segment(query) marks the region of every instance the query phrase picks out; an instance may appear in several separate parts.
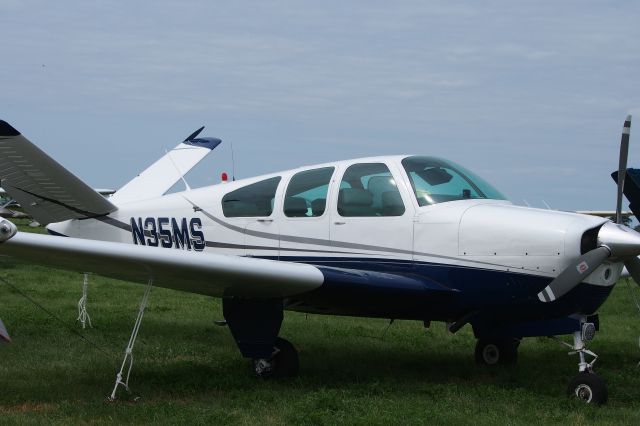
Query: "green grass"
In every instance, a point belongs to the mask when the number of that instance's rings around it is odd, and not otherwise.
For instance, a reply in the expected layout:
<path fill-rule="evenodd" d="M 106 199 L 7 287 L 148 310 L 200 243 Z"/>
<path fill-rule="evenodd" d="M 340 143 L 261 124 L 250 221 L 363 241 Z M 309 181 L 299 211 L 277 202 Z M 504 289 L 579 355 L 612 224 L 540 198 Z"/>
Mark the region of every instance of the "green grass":
<path fill-rule="evenodd" d="M 231 424 L 517 424 L 640 424 L 640 350 L 638 346 L 640 319 L 625 283 L 620 283 L 601 311 L 601 331 L 590 347 L 600 356 L 595 369 L 608 382 L 610 398 L 606 407 L 590 407 L 565 396 L 566 385 L 577 371 L 577 359 L 552 340 L 544 338 L 525 339 L 520 347 L 518 365 L 497 369 L 476 367 L 473 358 L 474 339 L 468 327 L 451 336 L 439 322 L 426 331 L 419 322 L 396 321 L 382 340 L 386 320 L 332 317 L 286 313 L 281 335 L 294 343 L 299 351 L 302 372 L 298 378 L 282 381 L 258 380 L 251 375 L 248 361 L 241 358 L 227 328 L 215 326 L 212 321 L 222 318 L 220 300 L 154 287 L 136 345 L 131 384 L 137 403 L 123 391 L 119 403 L 107 402 L 145 287 L 92 276 L 89 288 L 89 312 L 95 328 L 83 331 L 74 323 L 77 315 L 76 304 L 81 294 L 82 276 L 18 263 L 5 259 L 0 261 L 0 275 L 61 318 L 66 326 L 61 325 L 10 288 L 0 282 L 0 315 L 13 337 L 12 345 L 0 345 L 0 424 L 84 423 Z M 67 326 L 84 333 L 91 345 L 71 332 Z"/>

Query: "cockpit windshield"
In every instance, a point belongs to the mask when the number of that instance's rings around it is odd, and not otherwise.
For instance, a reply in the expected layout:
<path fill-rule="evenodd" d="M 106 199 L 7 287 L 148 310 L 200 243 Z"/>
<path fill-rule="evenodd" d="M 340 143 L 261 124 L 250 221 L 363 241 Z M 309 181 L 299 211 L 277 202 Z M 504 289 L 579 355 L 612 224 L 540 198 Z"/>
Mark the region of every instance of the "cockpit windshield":
<path fill-rule="evenodd" d="M 407 173 L 419 205 L 424 206 L 444 202 L 468 199 L 488 199 L 505 200 L 506 198 L 497 190 L 481 178 L 462 167 L 450 161 L 434 157 L 414 156 L 402 159 L 402 164 Z"/>

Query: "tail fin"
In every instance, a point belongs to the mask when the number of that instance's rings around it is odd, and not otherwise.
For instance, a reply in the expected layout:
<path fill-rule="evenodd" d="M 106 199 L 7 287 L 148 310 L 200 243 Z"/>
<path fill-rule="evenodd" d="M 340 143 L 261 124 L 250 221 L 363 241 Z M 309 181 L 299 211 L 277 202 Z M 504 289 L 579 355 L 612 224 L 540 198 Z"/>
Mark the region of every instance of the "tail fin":
<path fill-rule="evenodd" d="M 121 188 L 110 198 L 116 205 L 158 197 L 163 195 L 185 175 L 222 142 L 218 138 L 197 138 L 198 134 L 205 128 L 201 127 L 174 148 Z"/>
<path fill-rule="evenodd" d="M 54 160 L 27 139 L 5 121 L 0 120 L 0 184 L 8 194 L 18 202 L 26 212 L 43 225 L 64 220 L 101 216 L 117 210 L 118 208 Z"/>

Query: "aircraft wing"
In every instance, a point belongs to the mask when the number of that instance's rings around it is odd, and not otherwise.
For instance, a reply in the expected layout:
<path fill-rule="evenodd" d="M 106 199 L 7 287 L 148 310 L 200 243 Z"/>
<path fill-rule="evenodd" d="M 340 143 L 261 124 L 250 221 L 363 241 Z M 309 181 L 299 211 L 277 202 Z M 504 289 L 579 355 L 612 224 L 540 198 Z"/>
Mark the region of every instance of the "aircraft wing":
<path fill-rule="evenodd" d="M 19 232 L 7 241 L 0 243 L 0 256 L 7 256 L 30 263 L 39 264 L 72 271 L 94 273 L 105 276 L 145 284 L 151 277 L 156 286 L 217 297 L 227 296 L 284 298 L 310 292 L 324 286 L 340 293 L 353 293 L 383 298 L 396 297 L 411 300 L 421 297 L 439 297 L 443 295 L 452 295 L 458 292 L 430 281 L 399 274 L 329 267 L 290 262 L 224 255 L 211 253 L 170 249 L 129 244 Z"/>
<path fill-rule="evenodd" d="M 103 215 L 114 211 L 118 208 L 91 188 L 33 144 L 5 121 L 0 120 L 0 180 L 4 189 L 14 199 L 19 202 L 26 212 L 42 224 Z"/>
<path fill-rule="evenodd" d="M 324 277 L 320 270 L 310 265 L 191 251 L 177 250 L 128 244 L 19 232 L 10 239 L 0 244 L 0 255 L 7 255 L 30 263 L 46 265 L 56 268 L 81 272 L 88 272 L 133 282 L 146 283 L 152 277 L 156 286 L 212 296 L 284 297 L 313 290 L 323 285 Z"/>

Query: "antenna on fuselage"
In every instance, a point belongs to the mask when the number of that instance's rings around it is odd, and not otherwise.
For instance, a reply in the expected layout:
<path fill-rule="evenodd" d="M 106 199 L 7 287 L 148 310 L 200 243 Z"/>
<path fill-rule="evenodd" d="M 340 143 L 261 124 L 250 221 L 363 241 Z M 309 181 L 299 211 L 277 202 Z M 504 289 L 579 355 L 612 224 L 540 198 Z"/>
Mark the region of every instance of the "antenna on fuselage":
<path fill-rule="evenodd" d="M 234 155 L 233 144 L 233 140 L 231 140 L 230 143 L 231 152 L 232 162 L 232 181 L 235 181 L 235 164 Z"/>

